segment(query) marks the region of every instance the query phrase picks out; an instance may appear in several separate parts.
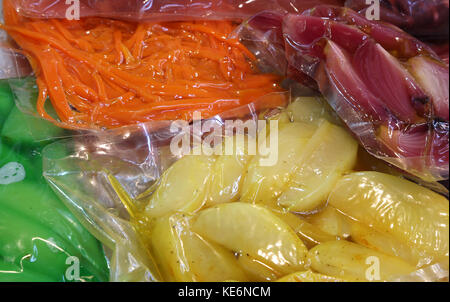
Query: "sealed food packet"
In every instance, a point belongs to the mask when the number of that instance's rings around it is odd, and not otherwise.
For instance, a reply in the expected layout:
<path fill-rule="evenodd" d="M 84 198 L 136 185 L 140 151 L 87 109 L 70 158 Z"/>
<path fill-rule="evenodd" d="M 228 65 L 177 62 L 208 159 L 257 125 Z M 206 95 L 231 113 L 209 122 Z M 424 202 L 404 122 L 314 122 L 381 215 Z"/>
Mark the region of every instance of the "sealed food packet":
<path fill-rule="evenodd" d="M 145 21 L 180 21 L 204 19 L 215 20 L 235 20 L 240 21 L 249 17 L 259 12 L 266 10 L 281 12 L 299 12 L 319 4 L 343 5 L 344 0 L 255 0 L 251 1 L 233 0 L 197 0 L 193 1 L 185 0 L 159 0 L 155 1 L 135 0 L 117 0 L 113 1 L 105 0 L 80 0 L 79 14 L 75 15 L 80 18 L 87 17 L 101 17 Z M 65 18 L 75 13 L 73 4 L 68 4 L 63 0 L 43 0 L 39 1 L 13 0 L 14 7 L 22 14 L 28 17 L 39 18 Z"/>
<path fill-rule="evenodd" d="M 19 77 L 27 75 L 31 73 L 31 69 L 25 57 L 14 50 L 9 40 L 8 41 L 6 32 L 0 30 L 0 79 L 4 79 L 13 78 Z M 0 1 L 0 23 L 4 22 L 3 19 L 3 3 L 4 2 Z"/>
<path fill-rule="evenodd" d="M 439 58 L 431 48 L 390 25 L 366 20 L 363 15 L 342 7 L 322 6 L 304 11 L 312 6 L 329 2 L 260 2 L 221 1 L 213 3 L 214 13 L 207 14 L 207 20 L 216 18 L 222 21 L 186 21 L 185 14 L 197 19 L 196 10 L 206 12 L 202 1 L 189 2 L 189 6 L 168 6 L 167 2 L 146 2 L 146 15 L 154 22 L 166 8 L 171 16 L 180 16 L 181 23 L 142 24 L 108 19 L 84 18 L 70 22 L 46 17 L 62 17 L 62 1 L 34 3 L 6 0 L 5 28 L 22 48 L 36 73 L 39 92 L 37 97 L 13 83 L 14 90 L 20 91 L 17 100 L 22 111 L 36 113 L 62 127 L 73 129 L 106 129 L 155 120 L 185 119 L 192 120 L 192 111 L 199 110 L 211 117 L 222 112 L 248 104 L 267 94 L 279 92 L 281 78 L 273 74 L 286 75 L 309 87 L 320 90 L 366 149 L 372 154 L 386 160 L 410 174 L 429 182 L 448 179 L 448 64 Z M 236 7 L 248 8 L 249 14 L 268 9 L 242 25 L 239 38 L 235 34 L 234 23 L 222 20 L 221 10 L 230 11 Z M 82 5 L 93 10 L 92 16 L 115 17 L 101 12 L 118 12 L 117 6 L 126 4 L 133 10 L 145 3 L 92 1 Z M 330 27 L 330 37 L 323 32 L 301 31 L 302 24 Z M 39 19 L 24 18 L 27 12 L 43 12 Z M 365 46 L 357 50 L 357 44 L 366 39 Z M 348 63 L 346 68 L 338 69 L 342 60 Z M 397 79 L 388 81 L 386 72 Z M 196 36 L 195 43 L 191 43 L 189 35 Z M 325 39 L 330 46 L 320 45 Z M 374 56 L 372 60 L 364 60 L 368 56 Z M 324 58 L 324 52 L 331 53 Z M 337 75 L 327 75 L 331 71 Z"/>
<path fill-rule="evenodd" d="M 448 84 L 448 66 L 429 47 L 393 27 L 363 21 L 349 9 L 327 6 L 306 10 L 318 4 L 342 5 L 344 1 L 175 1 L 80 1 L 80 20 L 64 20 L 71 8 L 62 1 L 31 1 L 5 0 L 5 28 L 31 63 L 36 76 L 8 79 L 20 110 L 37 115 L 60 126 L 42 134 L 43 140 L 67 135 L 63 128 L 78 130 L 72 137 L 49 144 L 42 151 L 44 177 L 66 206 L 104 246 L 110 270 L 110 281 L 282 281 L 294 282 L 441 281 L 449 278 L 449 199 L 402 177 L 390 163 L 428 181 L 448 178 L 448 93 L 442 83 Z M 285 92 L 281 83 L 286 75 L 306 87 Z M 397 82 L 403 88 L 393 92 L 382 78 L 387 75 L 397 80 L 408 72 L 414 73 Z M 371 68 L 386 90 L 371 91 L 376 84 L 364 72 Z M 263 11 L 237 28 L 239 20 Z M 321 92 L 310 97 L 303 96 L 312 89 Z M 399 101 L 380 105 L 387 97 Z M 358 51 L 355 45 L 362 41 L 365 47 Z M 404 60 L 408 60 L 408 71 L 402 70 Z M 413 106 L 402 99 L 412 96 Z"/>
<path fill-rule="evenodd" d="M 261 73 L 256 65 L 254 56 L 232 34 L 238 24 L 231 21 L 194 21 L 153 23 L 122 21 L 109 18 L 86 18 L 70 21 L 63 19 L 36 19 L 24 17 L 17 12 L 11 0 L 5 0 L 4 5 L 5 29 L 18 45 L 33 67 L 39 92 L 36 98 L 24 98 L 25 103 L 21 107 L 33 105 L 37 114 L 61 127 L 72 129 L 108 129 L 155 120 L 192 119 L 192 112 L 196 110 L 210 117 L 225 111 L 251 103 L 264 95 L 281 91 L 279 76 Z"/>
<path fill-rule="evenodd" d="M 346 0 L 345 5 L 350 8 L 362 14 L 368 14 L 374 17 L 378 17 L 383 21 L 391 23 L 420 38 L 431 41 L 448 41 L 449 33 L 449 1 L 445 0 L 382 0 L 379 4 L 379 11 L 377 12 L 363 0 Z"/>
<path fill-rule="evenodd" d="M 349 135 L 323 99 L 319 97 L 299 97 L 285 109 L 258 112 L 249 106 L 243 121 L 250 122 L 247 129 L 258 129 L 257 135 L 236 131 L 223 132 L 226 124 L 225 117 L 218 116 L 201 122 L 202 127 L 190 126 L 186 129 L 174 127 L 172 122 L 151 132 L 151 123 L 101 132 L 56 142 L 44 150 L 44 175 L 61 198 L 110 250 L 111 281 L 280 281 L 297 282 L 438 281 L 448 279 L 448 199 L 398 176 L 386 174 L 382 162 L 364 156 L 356 141 Z M 264 155 L 258 151 L 261 146 L 271 146 L 276 140 L 279 144 Z M 182 153 L 179 145 L 187 133 L 189 148 Z M 268 164 L 260 164 L 276 153 L 276 160 Z M 213 129 L 218 130 L 213 139 L 206 139 Z M 252 143 L 256 143 L 256 153 L 250 153 Z M 231 141 L 231 153 L 223 153 Z M 276 132 L 279 139 L 272 140 Z M 270 126 L 276 121 L 277 128 Z"/>
<path fill-rule="evenodd" d="M 242 25 L 241 34 L 243 42 L 264 62 L 280 73 L 321 92 L 368 152 L 426 181 L 448 180 L 449 146 L 449 92 L 448 88 L 449 74 L 448 63 L 435 53 L 429 46 L 390 24 L 378 21 L 371 21 L 350 9 L 332 6 L 318 6 L 299 14 L 284 15 L 272 12 L 264 12 L 250 19 Z"/>
<path fill-rule="evenodd" d="M 51 189 L 42 174 L 42 149 L 49 143 L 54 141 L 47 138 L 53 134 L 61 133 L 62 130 L 41 119 L 24 114 L 14 106 L 14 100 L 8 84 L 5 80 L 0 80 L 0 282 L 78 282 L 105 281 L 109 280 L 109 272 L 102 245 L 81 224 Z M 31 131 L 32 127 L 39 131 Z M 34 135 L 40 133 L 39 137 Z"/>
<path fill-rule="evenodd" d="M 170 143 L 173 138 L 188 133 L 192 140 L 200 140 L 204 134 L 202 128 L 198 131 L 187 125 L 188 129 L 174 125 L 174 121 L 159 121 L 103 131 L 90 131 L 85 135 L 60 141 L 47 147 L 44 153 L 45 177 L 56 192 L 77 217 L 89 225 L 92 232 L 111 252 L 110 257 L 111 281 L 163 281 L 158 268 L 135 224 L 130 223 L 131 216 L 127 208 L 136 206 L 127 195 L 135 197 L 148 195 L 152 186 L 169 166 L 183 156 L 182 149 L 179 154 L 171 152 Z M 259 105 L 255 103 L 211 118 L 207 124 L 207 129 L 223 127 L 225 120 L 238 117 L 256 122 Z M 190 169 L 192 173 L 199 173 L 196 169 Z M 73 187 L 70 182 L 80 184 Z M 190 178 L 183 178 L 186 182 Z M 178 198 L 184 199 L 181 194 Z"/>

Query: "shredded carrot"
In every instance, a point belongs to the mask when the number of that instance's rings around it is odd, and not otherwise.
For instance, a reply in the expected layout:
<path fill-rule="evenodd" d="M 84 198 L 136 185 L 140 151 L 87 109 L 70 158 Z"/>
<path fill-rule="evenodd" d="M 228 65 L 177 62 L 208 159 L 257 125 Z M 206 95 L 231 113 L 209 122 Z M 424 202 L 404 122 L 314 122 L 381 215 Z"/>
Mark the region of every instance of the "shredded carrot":
<path fill-rule="evenodd" d="M 47 95 L 57 115 L 52 122 L 68 128 L 110 128 L 156 120 L 192 119 L 193 112 L 200 111 L 205 118 L 251 103 L 269 93 L 281 91 L 279 77 L 269 74 L 262 74 L 256 69 L 254 55 L 236 39 L 230 38 L 235 26 L 231 21 L 204 21 L 157 23 L 134 23 L 102 18 L 85 18 L 78 21 L 58 20 L 42 20 L 26 18 L 19 15 L 8 0 L 4 4 L 5 25 L 0 26 L 8 32 L 30 59 L 36 75 L 40 92 L 36 110 L 43 118 L 54 119 L 45 110 Z M 275 103 L 281 99 L 274 97 Z"/>

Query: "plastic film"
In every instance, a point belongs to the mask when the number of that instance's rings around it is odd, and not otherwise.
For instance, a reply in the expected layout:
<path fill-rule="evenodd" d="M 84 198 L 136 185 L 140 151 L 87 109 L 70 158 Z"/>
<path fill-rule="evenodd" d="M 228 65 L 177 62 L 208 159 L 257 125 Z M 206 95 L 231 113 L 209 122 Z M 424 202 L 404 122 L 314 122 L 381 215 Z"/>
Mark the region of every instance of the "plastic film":
<path fill-rule="evenodd" d="M 179 0 L 162 1 L 124 0 L 115 1 L 101 0 L 80 0 L 80 13 L 79 17 L 90 17 L 94 16 L 101 17 L 135 20 L 155 21 L 181 21 L 197 19 L 224 20 L 224 19 L 241 20 L 245 19 L 259 12 L 266 10 L 281 12 L 300 12 L 319 4 L 325 4 L 340 5 L 344 2 L 340 0 L 259 0 L 253 1 L 231 0 L 222 0 L 218 1 L 200 0 L 191 1 Z M 47 0 L 35 2 L 17 0 L 13 0 L 15 7 L 21 14 L 29 17 L 42 18 L 65 18 L 70 5 L 66 4 L 66 1 L 58 0 Z"/>
<path fill-rule="evenodd" d="M 322 101 L 310 97 L 296 99 L 284 110 L 256 110 L 257 106 L 241 108 L 239 117 L 247 121 L 278 121 L 279 131 L 279 161 L 272 167 L 258 167 L 259 155 L 242 156 L 245 147 L 236 149 L 234 155 L 181 155 L 170 150 L 170 142 L 180 133 L 168 131 L 169 123 L 155 128 L 151 123 L 101 132 L 97 132 L 52 144 L 44 150 L 45 177 L 72 211 L 89 226 L 91 231 L 108 247 L 113 281 L 129 280 L 138 281 L 282 281 L 296 275 L 301 279 L 331 281 L 438 281 L 448 278 L 448 200 L 432 191 L 404 179 L 379 172 L 351 172 L 367 164 L 347 150 L 354 148 L 350 137 L 343 139 L 338 121 L 328 113 L 328 106 Z M 324 165 L 308 156 L 309 149 L 319 152 L 323 158 L 338 162 L 350 157 L 345 165 Z M 375 279 L 365 274 L 375 256 L 380 261 L 381 279 Z M 238 116 L 228 113 L 202 122 L 223 127 L 225 119 Z M 334 142 L 333 156 L 321 150 L 320 143 L 336 137 L 340 142 Z M 313 192 L 319 201 L 314 206 L 294 197 Z M 204 132 L 196 132 L 191 124 L 192 140 L 204 138 Z M 308 187 L 309 183 L 317 183 L 316 177 L 323 179 L 323 186 Z M 228 141 L 246 133 L 236 133 L 231 136 L 218 135 Z M 303 203 L 308 211 L 300 213 L 288 212 L 300 208 Z M 316 170 L 315 176 L 306 172 L 310 169 Z M 219 140 L 212 151 L 225 141 Z M 282 198 L 286 194 L 294 198 Z M 257 183 L 265 183 L 264 188 Z M 214 270 L 209 269 L 214 262 Z"/>
<path fill-rule="evenodd" d="M 261 13 L 244 23 L 240 32 L 246 45 L 259 56 L 259 59 L 270 67 L 310 88 L 319 90 L 365 148 L 370 153 L 426 181 L 444 180 L 448 178 L 448 64 L 444 61 L 428 46 L 397 28 L 385 23 L 370 21 L 348 9 L 330 6 L 319 6 L 300 14 L 282 15 L 270 12 Z M 433 89 L 430 85 L 433 80 Z"/>

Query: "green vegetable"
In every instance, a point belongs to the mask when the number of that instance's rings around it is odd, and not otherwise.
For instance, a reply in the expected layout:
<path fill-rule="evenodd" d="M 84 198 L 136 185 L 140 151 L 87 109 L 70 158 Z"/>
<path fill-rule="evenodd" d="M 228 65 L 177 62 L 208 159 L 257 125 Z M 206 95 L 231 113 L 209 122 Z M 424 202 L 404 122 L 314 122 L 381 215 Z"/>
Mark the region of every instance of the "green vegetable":
<path fill-rule="evenodd" d="M 0 281 L 107 281 L 109 277 L 107 262 L 101 245 L 80 223 L 48 186 L 42 175 L 42 148 L 49 142 L 47 138 L 53 138 L 64 132 L 49 123 L 24 114 L 14 107 L 9 87 L 0 82 L 0 127 L 1 131 L 0 142 Z M 15 167 L 16 170 L 6 170 L 5 167 Z M 10 184 L 7 180 L 13 180 Z"/>
<path fill-rule="evenodd" d="M 1 81 L 0 82 L 0 131 L 2 128 L 2 126 L 5 120 L 9 114 L 14 105 L 14 102 L 13 97 L 10 90 L 9 85 L 5 80 Z"/>
<path fill-rule="evenodd" d="M 35 117 L 24 114 L 16 107 L 14 107 L 4 123 L 1 134 L 4 140 L 5 140 L 12 144 L 16 144 L 18 143 L 30 145 L 46 145 L 53 139 L 63 136 L 65 131 L 64 130 L 54 126 L 48 121 Z"/>

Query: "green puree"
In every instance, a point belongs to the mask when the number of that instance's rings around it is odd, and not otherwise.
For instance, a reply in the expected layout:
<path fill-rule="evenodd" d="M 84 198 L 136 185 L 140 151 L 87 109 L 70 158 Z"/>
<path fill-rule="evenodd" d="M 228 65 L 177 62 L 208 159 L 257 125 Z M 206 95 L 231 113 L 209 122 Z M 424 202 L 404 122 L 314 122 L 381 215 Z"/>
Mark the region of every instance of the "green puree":
<path fill-rule="evenodd" d="M 0 80 L 0 281 L 76 281 L 78 277 L 84 281 L 108 281 L 109 273 L 105 256 L 101 245 L 78 221 L 75 217 L 58 198 L 47 184 L 42 175 L 42 162 L 41 153 L 44 146 L 51 142 L 48 138 L 64 134 L 62 130 L 45 121 L 24 114 L 15 107 L 13 96 L 7 82 Z M 6 169 L 13 167 L 14 171 Z"/>

